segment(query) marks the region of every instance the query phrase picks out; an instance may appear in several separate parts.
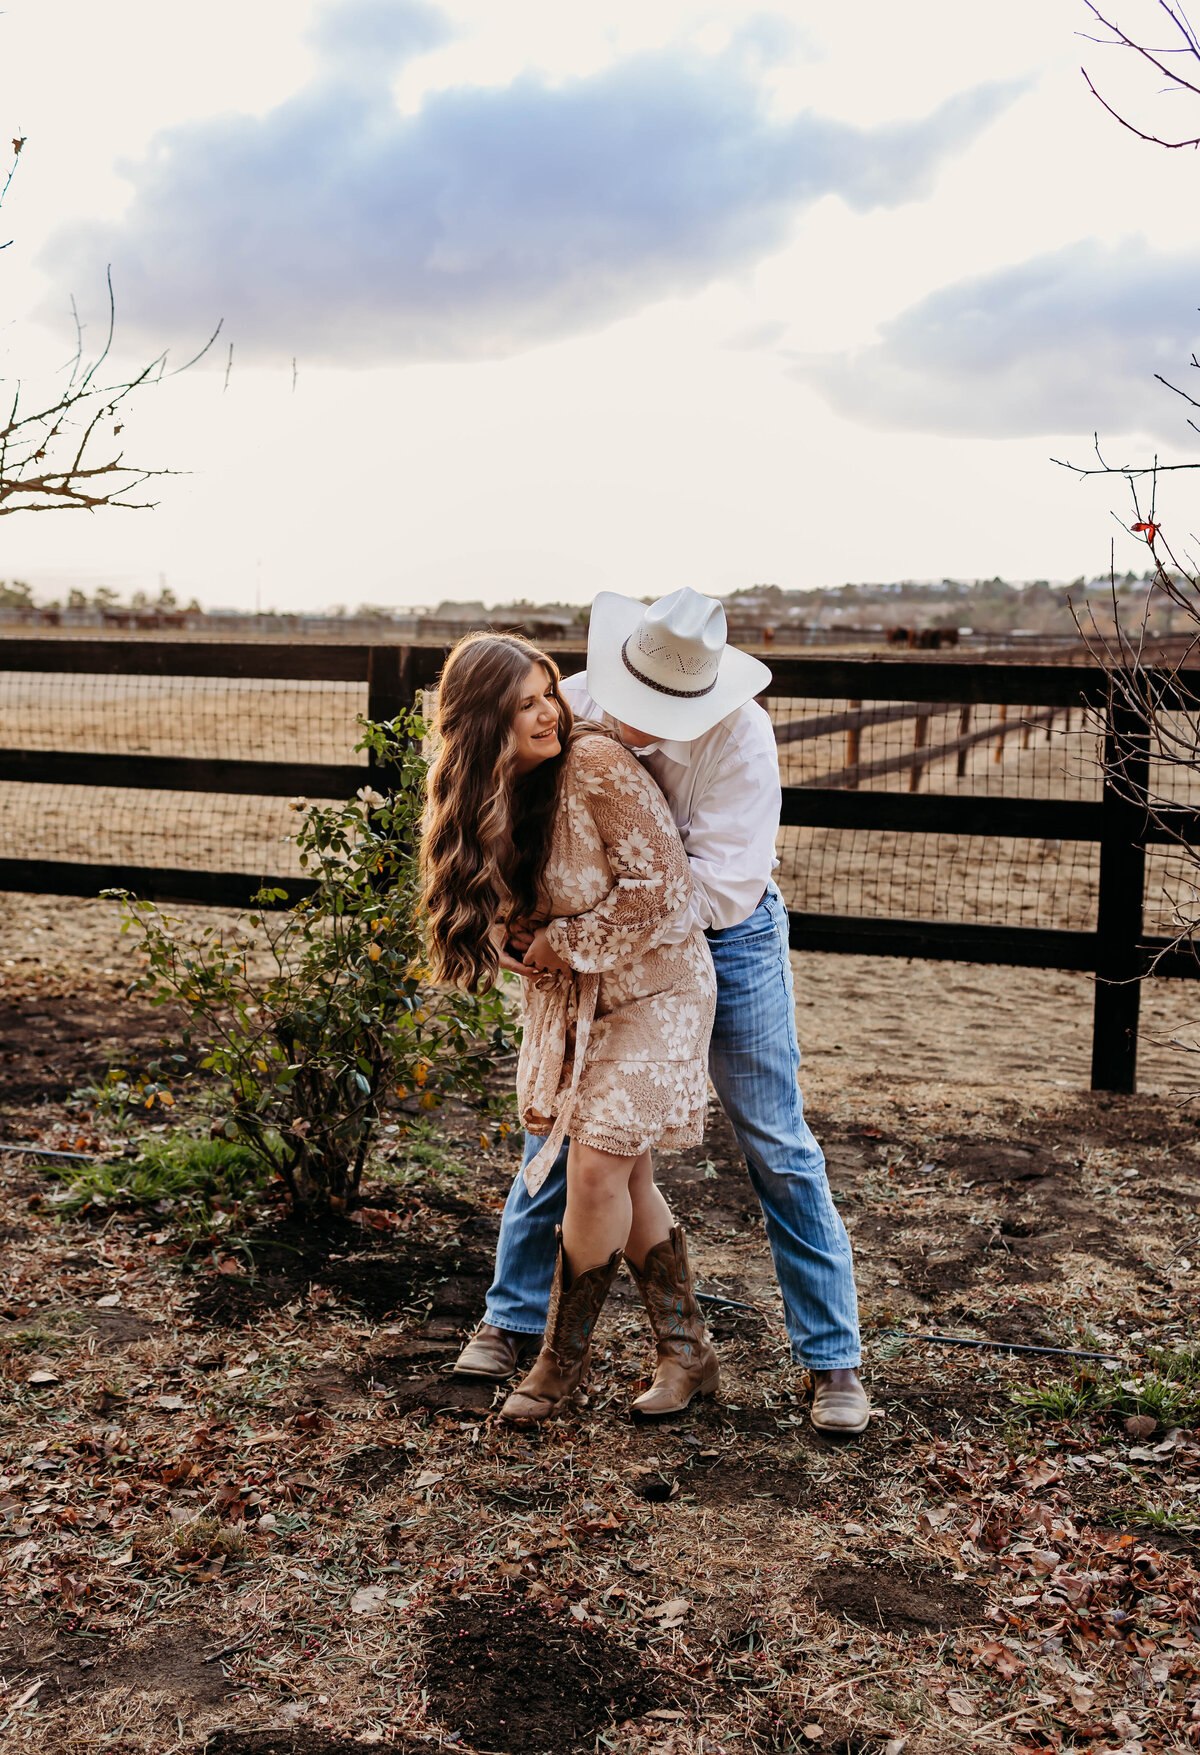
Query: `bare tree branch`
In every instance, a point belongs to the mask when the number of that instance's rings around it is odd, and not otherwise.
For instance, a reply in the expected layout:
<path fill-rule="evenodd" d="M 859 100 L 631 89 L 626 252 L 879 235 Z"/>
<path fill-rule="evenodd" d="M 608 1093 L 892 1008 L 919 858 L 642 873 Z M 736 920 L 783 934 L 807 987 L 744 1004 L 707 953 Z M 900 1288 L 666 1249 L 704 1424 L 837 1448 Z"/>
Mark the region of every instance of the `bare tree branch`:
<path fill-rule="evenodd" d="M 134 394 L 194 366 L 214 345 L 221 323 L 202 349 L 182 366 L 168 371 L 165 352 L 131 376 L 104 382 L 102 370 L 110 355 L 115 333 L 116 309 L 110 268 L 107 272 L 108 318 L 103 344 L 93 358 L 86 358 L 83 327 L 73 298 L 70 306 L 75 330 L 75 351 L 65 366 L 66 386 L 37 409 L 27 413 L 23 404 L 23 385 L 17 380 L 5 416 L 0 416 L 0 515 L 73 509 L 91 511 L 110 506 L 149 510 L 157 501 L 136 497 L 147 482 L 178 472 L 128 463 L 123 449 L 103 442 L 117 438 L 123 430 L 125 406 Z M 13 161 L 0 192 L 0 205 L 8 192 L 26 139 L 13 139 Z"/>

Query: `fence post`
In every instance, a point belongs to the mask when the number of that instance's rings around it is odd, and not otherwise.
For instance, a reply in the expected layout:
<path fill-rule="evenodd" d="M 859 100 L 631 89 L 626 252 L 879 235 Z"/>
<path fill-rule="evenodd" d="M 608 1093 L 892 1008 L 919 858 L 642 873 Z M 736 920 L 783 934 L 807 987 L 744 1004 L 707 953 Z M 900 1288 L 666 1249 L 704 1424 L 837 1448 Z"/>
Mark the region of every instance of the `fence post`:
<path fill-rule="evenodd" d="M 370 721 L 388 723 L 401 713 L 412 710 L 415 703 L 415 690 L 412 679 L 413 656 L 411 647 L 395 645 L 370 646 L 368 658 L 368 691 L 367 716 Z M 372 752 L 369 757 L 369 767 L 379 770 L 381 777 L 386 776 L 387 765 L 380 766 Z"/>
<path fill-rule="evenodd" d="M 1149 758 L 1149 733 L 1144 715 L 1127 703 L 1110 696 L 1105 728 L 1103 805 L 1097 922 L 1099 947 L 1095 989 L 1091 1089 L 1130 1093 L 1136 1091 L 1136 1081 L 1141 964 L 1138 946 L 1142 935 Z"/>

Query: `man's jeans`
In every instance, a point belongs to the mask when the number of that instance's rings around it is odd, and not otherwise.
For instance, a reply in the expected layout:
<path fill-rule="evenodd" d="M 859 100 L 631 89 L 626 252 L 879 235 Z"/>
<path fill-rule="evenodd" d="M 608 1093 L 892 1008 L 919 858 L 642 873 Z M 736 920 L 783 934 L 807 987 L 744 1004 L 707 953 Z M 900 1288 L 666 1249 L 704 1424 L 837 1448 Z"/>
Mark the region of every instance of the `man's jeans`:
<path fill-rule="evenodd" d="M 710 1077 L 740 1144 L 759 1200 L 784 1302 L 786 1323 L 794 1358 L 814 1370 L 853 1367 L 860 1363 L 857 1303 L 850 1243 L 829 1191 L 823 1155 L 803 1116 L 786 908 L 774 884 L 756 911 L 742 924 L 707 935 L 717 975 L 717 1000 L 709 1063 Z M 506 1331 L 542 1333 L 554 1267 L 554 1229 L 565 1211 L 567 1146 L 566 1142 L 537 1196 L 530 1197 L 519 1173 L 506 1202 L 485 1320 Z M 536 1153 L 543 1141 L 526 1135 L 525 1162 Z"/>

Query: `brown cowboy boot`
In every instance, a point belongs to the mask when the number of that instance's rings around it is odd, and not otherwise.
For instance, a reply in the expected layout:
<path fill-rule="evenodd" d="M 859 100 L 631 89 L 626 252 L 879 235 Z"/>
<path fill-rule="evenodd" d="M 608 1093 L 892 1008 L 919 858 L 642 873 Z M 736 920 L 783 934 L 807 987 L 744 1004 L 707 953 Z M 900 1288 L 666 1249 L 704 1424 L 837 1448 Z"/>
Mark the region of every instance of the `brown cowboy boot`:
<path fill-rule="evenodd" d="M 514 1374 L 523 1356 L 537 1344 L 537 1336 L 504 1330 L 485 1321 L 480 1323 L 459 1355 L 453 1368 L 453 1375 L 497 1381 L 510 1377 Z"/>
<path fill-rule="evenodd" d="M 719 1366 L 696 1301 L 683 1229 L 676 1225 L 665 1240 L 648 1251 L 641 1271 L 625 1256 L 646 1308 L 657 1343 L 658 1360 L 651 1386 L 633 1402 L 633 1413 L 646 1418 L 676 1413 L 686 1409 L 697 1394 L 714 1395 L 719 1387 Z"/>
<path fill-rule="evenodd" d="M 570 1279 L 560 1228 L 556 1228 L 556 1265 L 542 1347 L 530 1371 L 502 1405 L 501 1418 L 518 1425 L 531 1425 L 560 1414 L 581 1392 L 590 1363 L 591 1334 L 620 1265 L 621 1250 L 614 1251 L 609 1260 Z"/>

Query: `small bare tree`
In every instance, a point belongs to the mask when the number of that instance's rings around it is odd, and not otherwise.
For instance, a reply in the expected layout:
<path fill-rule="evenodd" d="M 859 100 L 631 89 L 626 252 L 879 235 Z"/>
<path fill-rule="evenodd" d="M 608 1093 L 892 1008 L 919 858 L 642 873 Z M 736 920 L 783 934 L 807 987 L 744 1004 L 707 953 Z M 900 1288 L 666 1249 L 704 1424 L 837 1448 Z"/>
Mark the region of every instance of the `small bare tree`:
<path fill-rule="evenodd" d="M 139 496 L 147 482 L 176 472 L 130 463 L 117 441 L 123 429 L 126 405 L 136 392 L 192 366 L 212 347 L 221 324 L 193 360 L 168 372 L 165 352 L 128 377 L 110 376 L 104 369 L 112 350 L 116 322 L 111 275 L 107 276 L 108 327 L 103 345 L 91 359 L 85 358 L 84 331 L 74 307 L 76 345 L 61 390 L 32 409 L 26 405 L 22 383 L 18 380 L 0 417 L 0 515 L 73 509 L 91 512 L 106 506 L 148 510 L 158 502 Z M 1 204 L 11 184 L 26 139 L 13 139 L 13 161 L 0 194 Z"/>
<path fill-rule="evenodd" d="M 1159 515 L 1159 478 L 1200 468 L 1196 462 L 1110 464 L 1095 437 L 1095 462 L 1086 466 L 1063 462 L 1079 476 L 1123 477 L 1129 492 L 1129 513 L 1118 520 L 1130 535 L 1145 542 L 1151 562 L 1150 584 L 1138 618 L 1132 618 L 1118 597 L 1114 554 L 1110 570 L 1111 630 L 1102 628 L 1091 605 L 1077 609 L 1077 622 L 1091 650 L 1108 671 L 1114 733 L 1108 778 L 1139 807 L 1175 850 L 1183 882 L 1170 900 L 1175 930 L 1168 951 L 1187 951 L 1200 962 L 1200 848 L 1192 837 L 1200 798 L 1200 696 L 1189 667 L 1200 647 L 1200 564 L 1187 547 L 1195 536 L 1171 539 Z M 1182 7 L 1171 0 L 1155 0 L 1155 9 L 1166 25 L 1168 40 L 1160 47 L 1146 44 L 1089 0 L 1083 2 L 1105 34 L 1087 39 L 1132 58 L 1166 86 L 1166 93 L 1192 106 L 1200 103 L 1200 40 Z M 1081 71 L 1091 94 L 1121 126 L 1147 145 L 1166 150 L 1200 149 L 1200 129 L 1185 128 L 1162 134 L 1140 126 L 1105 98 L 1085 66 Z M 1187 634 L 1181 646 L 1166 654 L 1150 623 L 1156 607 L 1180 610 Z M 1156 372 L 1157 380 L 1187 406 L 1186 425 L 1199 434 L 1200 401 L 1187 389 Z M 1200 359 L 1193 351 L 1189 368 L 1200 370 Z"/>

